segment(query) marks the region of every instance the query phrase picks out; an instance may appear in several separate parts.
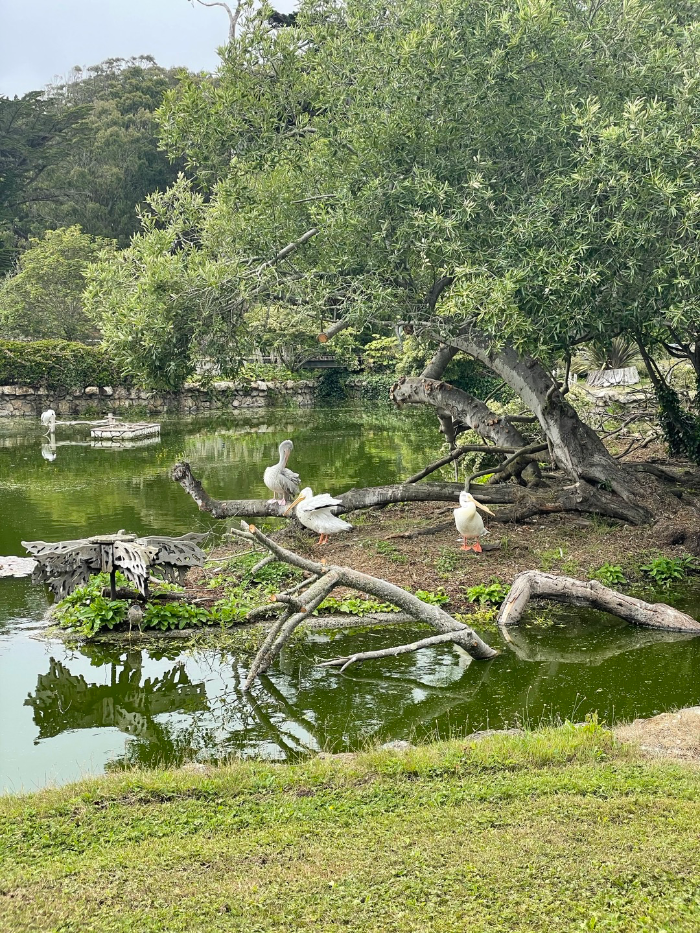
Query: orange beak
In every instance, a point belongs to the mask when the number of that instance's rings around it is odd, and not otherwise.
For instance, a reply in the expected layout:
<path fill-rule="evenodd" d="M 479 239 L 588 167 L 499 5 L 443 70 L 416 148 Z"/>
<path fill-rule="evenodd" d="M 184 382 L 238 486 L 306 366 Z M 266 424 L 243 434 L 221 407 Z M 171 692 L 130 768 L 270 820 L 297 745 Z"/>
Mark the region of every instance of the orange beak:
<path fill-rule="evenodd" d="M 304 494 L 300 494 L 285 510 L 282 515 L 286 516 L 292 509 L 294 509 L 297 504 L 305 498 Z"/>

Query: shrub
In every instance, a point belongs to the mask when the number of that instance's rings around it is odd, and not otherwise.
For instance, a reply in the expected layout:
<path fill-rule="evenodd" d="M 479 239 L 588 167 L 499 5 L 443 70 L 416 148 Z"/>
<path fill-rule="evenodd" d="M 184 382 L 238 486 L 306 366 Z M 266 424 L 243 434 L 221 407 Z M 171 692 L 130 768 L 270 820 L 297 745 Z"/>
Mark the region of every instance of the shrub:
<path fill-rule="evenodd" d="M 627 580 L 621 567 L 617 565 L 613 565 L 609 563 L 606 563 L 590 574 L 590 579 L 600 581 L 604 586 L 611 587 L 627 583 Z"/>
<path fill-rule="evenodd" d="M 118 368 L 101 348 L 73 342 L 44 340 L 34 342 L 0 341 L 0 385 L 16 385 L 39 386 L 51 389 L 82 389 L 88 386 L 124 384 L 124 379 Z"/>
<path fill-rule="evenodd" d="M 471 603 L 477 603 L 481 606 L 492 605 L 500 605 L 506 597 L 510 590 L 510 586 L 495 578 L 488 584 L 479 584 L 467 589 L 467 597 Z"/>
<path fill-rule="evenodd" d="M 646 565 L 642 565 L 640 569 L 651 578 L 656 584 L 668 588 L 672 583 L 684 580 L 689 571 L 694 571 L 698 569 L 698 563 L 693 557 L 685 556 L 675 558 L 660 556 L 653 559 Z"/>

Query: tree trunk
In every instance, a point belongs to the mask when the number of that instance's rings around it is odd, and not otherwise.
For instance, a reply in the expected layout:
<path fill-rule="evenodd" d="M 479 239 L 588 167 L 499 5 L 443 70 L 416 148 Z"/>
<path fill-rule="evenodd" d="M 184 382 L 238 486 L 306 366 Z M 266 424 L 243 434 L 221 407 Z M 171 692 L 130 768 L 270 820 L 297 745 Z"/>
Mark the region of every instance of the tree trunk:
<path fill-rule="evenodd" d="M 629 522 L 630 506 L 617 496 L 596 488 L 585 482 L 560 489 L 526 490 L 521 486 L 510 485 L 473 487 L 478 501 L 490 505 L 505 506 L 498 509 L 494 522 L 518 522 L 539 514 L 548 514 L 565 511 L 590 512 Z M 457 502 L 464 487 L 462 483 L 401 483 L 387 486 L 352 489 L 337 497 L 342 503 L 332 511 L 339 514 L 401 502 Z M 192 473 L 189 463 L 182 462 L 175 465 L 172 476 L 194 500 L 201 511 L 206 511 L 218 519 L 234 517 L 281 517 L 280 505 L 257 499 L 245 500 L 218 500 L 210 496 Z"/>
<path fill-rule="evenodd" d="M 634 625 L 673 632 L 700 633 L 700 623 L 688 615 L 665 604 L 651 604 L 615 591 L 594 580 L 587 582 L 568 577 L 549 574 L 537 571 L 526 571 L 517 575 L 514 580 L 509 594 L 502 604 L 497 621 L 505 637 L 509 638 L 505 627 L 519 623 L 530 599 L 543 598 L 574 605 L 588 607 L 612 614 Z"/>
<path fill-rule="evenodd" d="M 500 447 L 510 447 L 518 450 L 528 443 L 517 429 L 505 419 L 496 414 L 484 403 L 460 389 L 443 382 L 424 377 L 408 377 L 402 376 L 390 391 L 390 398 L 399 406 L 406 404 L 427 405 L 449 414 L 454 421 L 465 424 L 485 439 Z M 522 475 L 527 485 L 535 485 L 541 480 L 538 465 L 524 457 L 516 460 L 502 475 L 503 480 Z"/>
<path fill-rule="evenodd" d="M 636 524 L 649 522 L 653 516 L 653 511 L 644 504 L 650 500 L 649 483 L 642 483 L 636 473 L 628 470 L 609 453 L 596 433 L 580 419 L 573 407 L 565 400 L 558 385 L 536 359 L 526 355 L 519 355 L 509 344 L 498 350 L 491 349 L 488 342 L 471 331 L 449 338 L 450 344 L 482 362 L 503 378 L 537 418 L 548 440 L 554 460 L 575 482 L 601 484 L 621 498 L 625 504 L 622 510 L 627 521 Z"/>

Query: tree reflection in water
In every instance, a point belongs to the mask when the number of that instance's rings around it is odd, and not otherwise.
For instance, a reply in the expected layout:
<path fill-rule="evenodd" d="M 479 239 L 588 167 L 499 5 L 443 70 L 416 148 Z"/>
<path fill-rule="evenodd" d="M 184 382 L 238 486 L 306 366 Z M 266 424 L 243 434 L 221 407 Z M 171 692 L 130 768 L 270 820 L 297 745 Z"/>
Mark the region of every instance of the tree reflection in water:
<path fill-rule="evenodd" d="M 36 742 L 70 730 L 106 727 L 114 727 L 150 745 L 171 744 L 167 729 L 154 718 L 160 715 L 179 712 L 190 713 L 208 708 L 204 683 L 192 683 L 181 661 L 161 676 L 143 678 L 143 659 L 141 650 L 130 650 L 124 655 L 112 655 L 111 659 L 92 656 L 93 663 L 110 667 L 110 680 L 108 684 L 89 684 L 83 675 L 73 675 L 65 664 L 51 657 L 48 673 L 38 675 L 36 691 L 25 700 L 25 705 L 32 707 L 34 721 L 39 730 Z M 161 746 L 159 753 L 163 759 L 168 757 Z"/>

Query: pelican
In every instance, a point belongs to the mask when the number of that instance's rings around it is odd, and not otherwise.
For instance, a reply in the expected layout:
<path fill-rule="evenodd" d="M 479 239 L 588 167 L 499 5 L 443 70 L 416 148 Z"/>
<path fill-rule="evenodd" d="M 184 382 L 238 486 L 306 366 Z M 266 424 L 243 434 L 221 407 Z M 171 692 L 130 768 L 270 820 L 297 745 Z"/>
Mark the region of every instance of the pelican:
<path fill-rule="evenodd" d="M 459 499 L 460 507 L 454 510 L 454 515 L 456 527 L 463 539 L 462 550 L 468 551 L 473 550 L 477 553 L 481 553 L 482 549 L 479 538 L 488 533 L 483 521 L 476 509 L 480 509 L 493 516 L 494 514 L 489 508 L 482 504 L 477 502 L 471 494 L 463 490 L 460 494 Z M 475 543 L 467 546 L 467 538 L 474 539 Z"/>
<path fill-rule="evenodd" d="M 292 440 L 284 440 L 279 446 L 279 462 L 275 465 L 266 468 L 264 472 L 264 483 L 275 495 L 267 502 L 276 502 L 279 494 L 281 505 L 286 505 L 286 495 L 293 497 L 299 493 L 299 475 L 288 469 L 286 465 L 293 448 Z"/>
<path fill-rule="evenodd" d="M 48 409 L 41 414 L 41 424 L 47 429 L 46 434 L 51 434 L 55 432 L 56 415 L 54 409 Z"/>
<path fill-rule="evenodd" d="M 321 535 L 317 544 L 327 544 L 330 534 L 352 529 L 352 525 L 332 513 L 331 509 L 336 506 L 343 505 L 341 501 L 325 493 L 314 496 L 313 491 L 309 486 L 302 491 L 285 511 L 286 516 L 296 505 L 296 515 L 301 524 Z"/>

